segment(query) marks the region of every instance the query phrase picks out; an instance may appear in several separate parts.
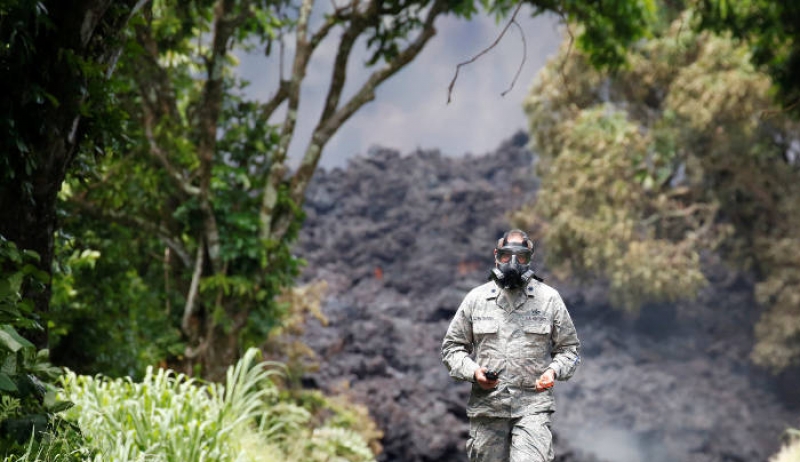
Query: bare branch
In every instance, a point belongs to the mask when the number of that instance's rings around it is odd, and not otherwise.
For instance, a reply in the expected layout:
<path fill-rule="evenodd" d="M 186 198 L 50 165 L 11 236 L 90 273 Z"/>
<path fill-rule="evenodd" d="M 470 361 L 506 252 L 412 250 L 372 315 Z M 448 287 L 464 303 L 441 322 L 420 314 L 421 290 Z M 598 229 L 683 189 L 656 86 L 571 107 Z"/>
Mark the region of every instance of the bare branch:
<path fill-rule="evenodd" d="M 137 63 L 135 77 L 139 88 L 139 92 L 144 102 L 141 106 L 142 110 L 142 119 L 149 148 L 149 152 L 165 169 L 179 190 L 191 196 L 199 194 L 199 189 L 192 185 L 190 180 L 169 162 L 168 157 L 161 148 L 154 133 L 154 127 L 156 123 L 164 118 L 173 119 L 178 117 L 178 111 L 171 82 L 165 70 L 158 64 L 159 56 L 158 44 L 152 36 L 150 27 L 142 26 L 136 28 L 137 41 L 142 44 L 145 52 Z"/>
<path fill-rule="evenodd" d="M 170 278 L 171 256 L 171 249 L 167 246 L 164 250 L 163 268 L 164 272 L 164 290 L 166 294 L 169 294 L 171 290 Z M 166 300 L 165 315 L 169 316 L 171 312 L 171 306 L 170 297 L 167 295 Z"/>
<path fill-rule="evenodd" d="M 320 43 L 325 39 L 332 29 L 335 26 L 344 22 L 349 19 L 351 15 L 347 13 L 348 9 L 352 8 L 354 11 L 356 7 L 349 3 L 347 6 L 336 9 L 332 14 L 328 16 L 325 22 L 312 36 L 309 42 L 309 49 L 313 52 Z"/>
<path fill-rule="evenodd" d="M 308 39 L 308 23 L 314 0 L 302 0 L 296 35 L 296 47 L 291 79 L 288 86 L 288 102 L 287 113 L 284 120 L 279 147 L 273 162 L 283 164 L 296 125 L 297 113 L 299 106 L 299 96 L 301 84 L 305 76 L 307 66 L 313 49 Z"/>
<path fill-rule="evenodd" d="M 480 52 L 469 60 L 459 63 L 456 68 L 455 74 L 448 87 L 448 92 L 447 103 L 451 103 L 451 94 L 459 73 L 460 67 L 471 64 L 490 51 L 500 42 L 512 23 L 515 23 L 515 19 L 524 2 L 520 2 L 517 6 L 509 21 L 495 40 L 490 46 Z"/>
<path fill-rule="evenodd" d="M 380 16 L 380 2 L 372 0 L 367 7 L 365 12 L 361 15 L 354 13 L 349 26 L 342 35 L 335 58 L 330 81 L 331 83 L 319 121 L 317 126 L 323 126 L 334 114 L 338 108 L 341 94 L 347 78 L 347 68 L 354 43 L 367 27 L 369 23 L 368 18 L 376 18 Z M 353 6 L 354 11 L 357 9 L 357 1 Z"/>
<path fill-rule="evenodd" d="M 262 106 L 260 118 L 265 122 L 269 120 L 274 112 L 287 98 L 289 94 L 289 82 L 282 79 L 279 83 L 278 89 L 271 99 Z"/>
<path fill-rule="evenodd" d="M 199 194 L 200 190 L 196 186 L 192 185 L 190 180 L 171 164 L 156 140 L 153 131 L 153 121 L 154 115 L 145 107 L 143 107 L 145 112 L 143 119 L 145 132 L 145 136 L 148 142 L 149 149 L 149 153 L 160 162 L 167 172 L 169 177 L 174 180 L 174 182 L 179 189 L 190 196 L 195 196 Z"/>
<path fill-rule="evenodd" d="M 278 199 L 278 188 L 284 177 L 286 171 L 285 160 L 290 142 L 295 129 L 300 96 L 300 88 L 305 75 L 308 62 L 312 51 L 311 43 L 307 40 L 308 26 L 313 0 L 303 0 L 301 5 L 296 34 L 296 47 L 291 79 L 288 83 L 286 91 L 287 110 L 282 129 L 278 148 L 274 154 L 262 196 L 262 203 L 259 211 L 260 227 L 259 237 L 263 240 L 269 239 L 272 234 L 272 215 Z"/>
<path fill-rule="evenodd" d="M 279 37 L 280 43 L 279 70 L 280 81 L 276 92 L 269 101 L 263 105 L 260 117 L 264 121 L 268 121 L 280 105 L 288 99 L 292 92 L 292 81 L 284 79 L 284 61 L 285 47 L 283 39 L 282 31 Z M 295 53 L 295 61 L 293 64 L 293 69 L 297 69 L 297 59 L 305 57 L 306 62 L 303 65 L 303 70 L 307 64 L 308 58 L 336 24 L 336 18 L 341 19 L 343 13 L 346 8 L 339 7 L 334 9 L 334 12 L 312 36 L 306 46 L 307 52 L 303 51 L 301 55 Z M 307 30 L 307 18 L 305 18 L 305 25 L 303 30 Z M 298 34 L 308 32 L 302 32 L 298 26 Z M 300 20 L 304 20 L 301 16 Z"/>
<path fill-rule="evenodd" d="M 212 169 L 217 142 L 218 121 L 221 113 L 224 94 L 224 66 L 230 40 L 237 26 L 248 17 L 251 12 L 245 5 L 239 15 L 234 15 L 235 0 L 220 0 L 215 9 L 215 18 L 211 54 L 207 59 L 207 78 L 204 86 L 199 117 L 199 140 L 197 150 L 197 155 L 200 162 L 200 184 L 198 197 L 201 211 L 204 217 L 204 230 L 211 266 L 216 273 L 221 268 L 221 255 L 219 233 L 211 201 L 211 185 Z"/>
<path fill-rule="evenodd" d="M 784 104 L 782 108 L 776 109 L 767 109 L 760 111 L 759 117 L 765 120 L 774 116 L 788 113 L 800 105 L 800 97 L 789 104 Z"/>
<path fill-rule="evenodd" d="M 203 262 L 204 258 L 204 244 L 202 238 L 198 243 L 197 256 L 196 254 L 194 269 L 187 299 L 182 318 L 181 325 L 182 330 L 189 339 L 194 337 L 191 327 L 191 319 L 195 312 L 195 300 L 197 296 L 199 288 L 199 282 L 202 275 Z"/>
<path fill-rule="evenodd" d="M 568 95 L 572 96 L 572 93 L 569 87 L 569 83 L 565 71 L 566 65 L 572 53 L 575 40 L 575 38 L 565 14 L 562 10 L 557 12 L 565 25 L 569 39 L 567 52 L 561 61 L 558 68 L 558 72 L 562 79 L 562 81 Z"/>
<path fill-rule="evenodd" d="M 283 45 L 281 43 L 281 53 L 279 62 L 281 79 L 279 83 L 278 89 L 271 99 L 262 106 L 262 111 L 260 116 L 262 121 L 268 121 L 272 116 L 274 112 L 281 104 L 287 100 L 290 94 L 291 82 L 283 79 L 284 54 Z M 309 56 L 327 35 L 336 23 L 332 18 L 324 23 L 308 42 Z"/>
<path fill-rule="evenodd" d="M 314 142 L 327 142 L 332 135 L 340 128 L 342 124 L 367 102 L 374 100 L 376 88 L 387 79 L 393 75 L 414 59 L 428 42 L 436 33 L 434 25 L 435 20 L 444 10 L 446 6 L 446 0 L 438 0 L 433 3 L 429 11 L 420 34 L 409 45 L 382 68 L 372 73 L 362 87 L 339 109 L 326 120 L 319 123 L 315 130 L 315 134 L 320 135 Z"/>
<path fill-rule="evenodd" d="M 206 339 L 201 342 L 195 347 L 187 344 L 187 345 L 184 351 L 184 356 L 188 359 L 192 360 L 200 356 L 207 351 L 210 344 L 209 339 Z M 192 368 L 187 366 L 186 374 L 192 374 Z"/>
<path fill-rule="evenodd" d="M 375 90 L 380 84 L 393 75 L 416 57 L 426 44 L 436 33 L 434 25 L 435 20 L 446 8 L 446 0 L 436 0 L 429 10 L 421 31 L 413 41 L 382 68 L 373 72 L 359 90 L 341 107 L 324 120 L 320 120 L 314 130 L 311 140 L 299 167 L 292 179 L 290 192 L 292 200 L 299 203 L 302 199 L 309 181 L 319 161 L 323 148 L 337 130 L 361 107 L 375 98 Z M 287 223 L 282 223 L 281 229 L 288 227 Z"/>
<path fill-rule="evenodd" d="M 143 107 L 146 109 L 153 108 L 149 111 L 160 119 L 164 117 L 177 118 L 179 113 L 174 95 L 175 93 L 172 83 L 167 72 L 159 63 L 160 54 L 157 41 L 153 38 L 151 28 L 144 26 L 137 26 L 136 31 L 137 41 L 141 44 L 144 51 L 140 59 L 137 59 L 134 75 L 137 85 L 140 89 L 139 93 L 144 101 Z"/>
<path fill-rule="evenodd" d="M 366 27 L 366 22 L 354 20 L 343 34 L 335 57 L 332 74 L 330 80 L 331 84 L 328 92 L 318 126 L 331 117 L 338 107 L 341 95 L 346 79 L 347 67 L 352 48 L 356 40 Z"/>
<path fill-rule="evenodd" d="M 520 25 L 516 21 L 512 19 L 513 24 L 516 26 L 520 33 L 521 39 L 523 46 L 522 60 L 521 61 L 517 71 L 508 89 L 501 93 L 503 97 L 512 90 L 523 68 L 526 61 L 527 50 L 527 46 L 524 32 Z"/>
<path fill-rule="evenodd" d="M 114 47 L 108 55 L 106 61 L 108 64 L 105 74 L 106 79 L 110 79 L 116 67 L 119 58 L 122 54 L 124 50 L 124 46 Z M 126 25 L 129 24 L 131 19 L 136 16 L 139 12 L 150 0 L 138 0 L 131 9 L 128 15 L 122 23 Z"/>
<path fill-rule="evenodd" d="M 683 208 L 673 210 L 666 212 L 653 214 L 641 221 L 641 224 L 645 226 L 649 226 L 659 221 L 665 221 L 669 219 L 686 219 L 694 215 L 698 212 L 706 212 L 708 216 L 713 216 L 717 212 L 719 208 L 718 204 L 712 203 L 695 203 L 691 205 Z"/>

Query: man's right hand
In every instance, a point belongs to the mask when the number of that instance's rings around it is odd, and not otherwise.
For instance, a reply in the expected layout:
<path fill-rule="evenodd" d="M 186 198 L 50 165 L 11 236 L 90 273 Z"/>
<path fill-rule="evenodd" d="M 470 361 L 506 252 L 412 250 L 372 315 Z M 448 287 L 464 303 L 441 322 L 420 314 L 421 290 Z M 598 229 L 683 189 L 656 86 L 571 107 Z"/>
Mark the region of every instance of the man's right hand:
<path fill-rule="evenodd" d="M 474 374 L 476 381 L 481 388 L 485 390 L 489 390 L 495 388 L 500 380 L 490 380 L 486 378 L 485 373 L 489 369 L 485 367 L 479 367 Z"/>

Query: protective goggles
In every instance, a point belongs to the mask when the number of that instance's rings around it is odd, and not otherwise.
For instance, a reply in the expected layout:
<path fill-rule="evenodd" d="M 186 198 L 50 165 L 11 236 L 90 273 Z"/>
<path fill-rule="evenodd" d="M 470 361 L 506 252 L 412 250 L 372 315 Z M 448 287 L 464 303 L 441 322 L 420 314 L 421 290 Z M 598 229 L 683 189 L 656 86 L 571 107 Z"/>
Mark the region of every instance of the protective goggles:
<path fill-rule="evenodd" d="M 508 263 L 512 261 L 512 257 L 515 257 L 516 262 L 523 265 L 531 262 L 532 252 L 529 248 L 521 246 L 504 246 L 504 247 L 497 249 L 496 260 L 500 263 Z"/>

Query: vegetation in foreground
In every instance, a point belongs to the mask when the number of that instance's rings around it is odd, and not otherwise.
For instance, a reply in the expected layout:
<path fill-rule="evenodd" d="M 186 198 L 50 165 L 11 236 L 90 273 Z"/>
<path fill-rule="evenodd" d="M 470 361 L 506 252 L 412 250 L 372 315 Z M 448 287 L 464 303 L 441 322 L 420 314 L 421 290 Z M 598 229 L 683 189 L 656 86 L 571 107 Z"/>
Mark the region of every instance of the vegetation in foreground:
<path fill-rule="evenodd" d="M 238 363 L 228 369 L 224 384 L 198 381 L 170 370 L 149 368 L 142 382 L 77 375 L 69 370 L 61 379 L 62 397 L 75 405 L 64 413 L 64 424 L 59 428 L 52 428 L 35 443 L 31 442 L 22 454 L 5 456 L 5 462 L 43 460 L 122 461 L 252 461 L 275 462 L 288 460 L 358 462 L 373 461 L 375 456 L 367 440 L 381 435 L 363 433 L 366 414 L 356 407 L 347 407 L 314 393 L 294 399 L 281 392 L 274 379 L 281 374 L 280 364 L 256 361 L 259 351 L 251 348 Z"/>

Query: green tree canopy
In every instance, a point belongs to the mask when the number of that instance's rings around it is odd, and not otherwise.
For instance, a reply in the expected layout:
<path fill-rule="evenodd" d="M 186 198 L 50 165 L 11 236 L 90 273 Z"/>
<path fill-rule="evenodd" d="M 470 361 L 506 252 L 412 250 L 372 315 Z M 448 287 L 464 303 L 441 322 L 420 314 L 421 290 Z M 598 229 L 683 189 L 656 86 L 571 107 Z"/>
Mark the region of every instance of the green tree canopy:
<path fill-rule="evenodd" d="M 594 70 L 584 54 L 564 48 L 539 76 L 525 105 L 543 186 L 536 201 L 516 216 L 523 226 L 539 224 L 552 262 L 564 272 L 607 281 L 613 301 L 633 311 L 647 301 L 693 297 L 706 283 L 703 264 L 717 252 L 738 267 L 753 269 L 760 279 L 756 289 L 759 301 L 768 309 L 756 329 L 759 341 L 753 354 L 756 362 L 779 369 L 800 361 L 800 301 L 792 288 L 800 279 L 800 243 L 794 230 L 800 225 L 797 144 L 800 127 L 773 103 L 770 78 L 753 67 L 749 48 L 734 39 L 684 27 L 693 17 L 687 12 L 654 38 L 637 44 L 628 55 L 628 66 L 613 74 Z"/>
<path fill-rule="evenodd" d="M 796 116 L 800 115 L 800 3 L 791 1 L 771 0 L 702 0 L 696 4 L 698 12 L 695 28 L 719 32 L 726 31 L 748 43 L 753 63 L 771 76 L 776 89 L 776 100 L 787 110 Z"/>

